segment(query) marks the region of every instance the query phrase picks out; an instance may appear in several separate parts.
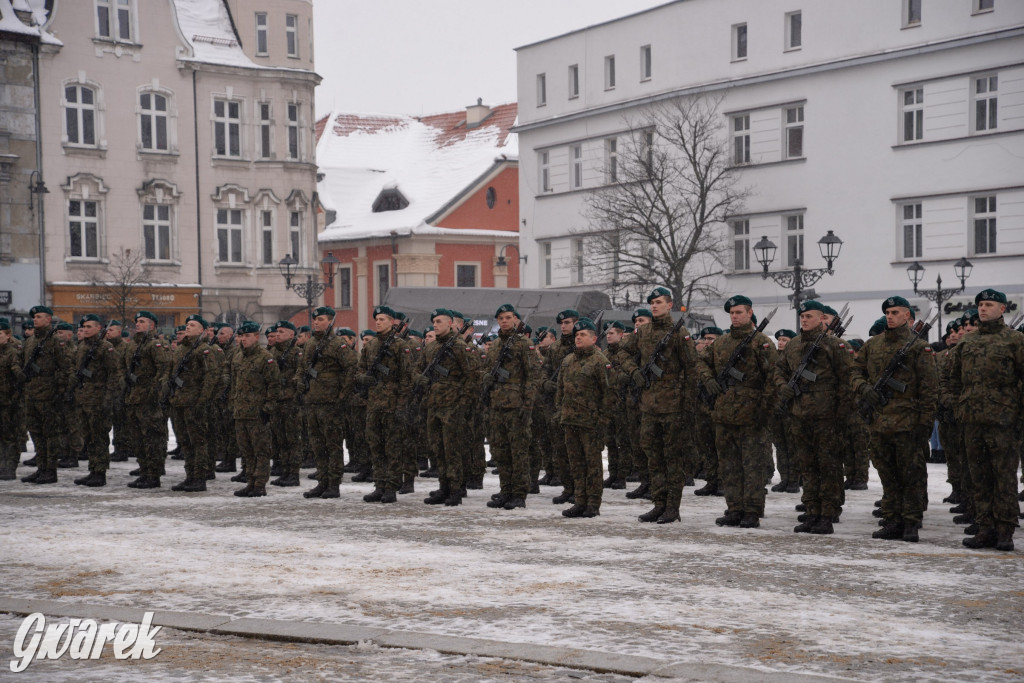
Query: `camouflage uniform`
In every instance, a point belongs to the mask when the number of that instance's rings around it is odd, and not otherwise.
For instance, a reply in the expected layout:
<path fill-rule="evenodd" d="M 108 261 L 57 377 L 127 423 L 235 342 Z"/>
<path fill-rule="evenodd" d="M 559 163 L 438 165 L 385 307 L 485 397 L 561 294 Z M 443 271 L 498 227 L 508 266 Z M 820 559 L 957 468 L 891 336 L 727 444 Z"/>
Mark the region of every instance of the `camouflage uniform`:
<path fill-rule="evenodd" d="M 956 418 L 957 398 L 952 391 L 950 374 L 952 370 L 955 351 L 958 344 L 952 344 L 936 358 L 940 384 L 940 390 L 938 406 L 939 418 L 939 436 L 945 455 L 947 470 L 947 481 L 951 486 L 952 491 L 951 502 L 958 503 L 968 501 L 973 515 L 973 497 L 967 494 L 968 489 L 964 480 L 964 471 L 967 466 L 963 443 L 963 427 Z"/>
<path fill-rule="evenodd" d="M 373 467 L 375 491 L 385 495 L 396 493 L 400 487 L 406 465 L 401 450 L 401 433 L 396 427 L 396 415 L 403 392 L 409 389 L 411 349 L 396 338 L 381 359 L 378 368 L 372 367 L 378 355 L 379 350 L 392 332 L 384 332 L 369 340 L 363 348 L 359 361 L 358 370 L 364 377 L 372 376 L 377 382 L 368 388 L 366 414 L 366 437 L 369 444 Z M 381 371 L 381 367 L 387 369 L 387 374 Z"/>
<path fill-rule="evenodd" d="M 719 469 L 719 461 L 715 439 L 715 430 L 711 407 L 704 401 L 696 401 L 694 411 L 694 446 L 697 453 L 698 467 L 703 469 L 706 485 L 694 493 L 700 496 L 713 495 L 718 492 L 721 487 L 721 479 Z M 698 352 L 698 359 L 702 362 L 708 362 L 713 344 Z"/>
<path fill-rule="evenodd" d="M 563 496 L 571 495 L 573 491 L 573 479 L 570 471 L 566 449 L 566 443 L 563 429 L 556 419 L 549 416 L 549 441 L 551 445 L 551 464 L 554 477 L 558 477 L 563 487 Z M 574 343 L 571 335 L 566 334 L 548 348 L 541 371 L 541 376 L 550 381 L 561 366 L 562 362 L 574 349 Z M 544 392 L 545 398 L 549 405 L 553 403 L 555 387 L 548 385 L 545 381 Z"/>
<path fill-rule="evenodd" d="M 65 345 L 56 334 L 51 334 L 51 327 L 36 327 L 34 335 L 27 340 L 23 348 L 24 362 L 27 364 L 38 345 L 42 350 L 33 362 L 37 369 L 26 367 L 26 374 L 30 375 L 24 385 L 23 392 L 28 430 L 36 449 L 37 477 L 55 481 L 57 465 L 64 444 L 63 431 L 65 427 L 62 414 L 65 392 L 70 389 L 72 378 L 71 360 L 66 351 Z"/>
<path fill-rule="evenodd" d="M 623 370 L 618 353 L 621 342 L 608 343 L 607 355 L 608 361 L 611 366 L 607 404 L 608 408 L 608 428 L 607 432 L 608 452 L 609 486 L 613 488 L 624 488 L 626 479 L 633 471 L 633 445 L 630 437 L 631 432 L 627 414 L 627 392 L 629 377 Z"/>
<path fill-rule="evenodd" d="M 84 340 L 77 347 L 73 366 L 75 370 L 74 391 L 74 404 L 78 411 L 78 421 L 81 426 L 84 439 L 83 448 L 88 457 L 90 473 L 104 473 L 108 470 L 110 461 L 109 444 L 113 398 L 119 388 L 118 354 L 111 343 L 102 339 L 102 334 Z"/>
<path fill-rule="evenodd" d="M 127 460 L 129 449 L 126 436 L 127 428 L 125 424 L 125 410 L 122 396 L 118 390 L 113 399 L 111 418 L 112 422 L 114 454 L 110 460 L 122 461 Z M 123 383 L 124 359 L 124 352 L 127 347 L 124 337 L 116 336 L 107 340 L 113 347 L 115 351 L 116 378 L 114 385 L 120 387 Z"/>
<path fill-rule="evenodd" d="M 79 412 L 73 401 L 73 390 L 75 379 L 72 377 L 72 387 L 64 395 L 64 399 L 61 403 L 61 416 L 64 426 L 64 446 L 58 461 L 58 468 L 74 468 L 78 466 L 78 460 L 85 447 L 85 440 Z M 65 352 L 67 353 L 72 374 L 76 372 L 75 360 L 79 343 L 75 340 L 65 342 Z"/>
<path fill-rule="evenodd" d="M 305 407 L 309 439 L 315 460 L 318 486 L 305 494 L 314 497 L 327 493 L 329 497 L 334 497 L 342 480 L 344 462 L 342 420 L 338 407 L 343 398 L 355 359 L 347 344 L 328 330 L 314 333 L 304 346 L 300 364 L 295 377 L 299 397 Z"/>
<path fill-rule="evenodd" d="M 221 464 L 214 466 L 223 471 L 235 472 L 237 465 L 238 447 L 234 425 L 233 410 L 230 401 L 229 388 L 223 378 L 214 396 L 219 399 L 214 402 L 215 409 L 208 416 L 208 425 L 211 441 L 217 445 L 212 454 L 221 458 Z M 228 369 L 233 358 L 240 350 L 233 338 L 225 344 L 211 340 L 210 344 L 221 351 L 212 350 L 211 355 L 215 355 L 220 364 L 226 364 L 224 370 Z M 222 378 L 226 377 L 228 373 L 222 372 L 217 374 Z"/>
<path fill-rule="evenodd" d="M 275 457 L 281 465 L 281 479 L 273 483 L 279 483 L 283 480 L 295 481 L 286 485 L 298 485 L 301 460 L 300 451 L 302 438 L 301 431 L 301 418 L 298 411 L 295 397 L 297 389 L 295 381 L 302 358 L 302 349 L 294 338 L 273 344 L 271 352 L 276 362 L 280 381 L 279 402 L 277 408 L 271 412 L 271 424 Z"/>
<path fill-rule="evenodd" d="M 230 396 L 237 443 L 247 476 L 247 485 L 243 491 L 265 493 L 265 487 L 270 475 L 270 457 L 273 447 L 271 432 L 269 425 L 272 413 L 277 412 L 281 389 L 281 383 L 278 367 L 270 351 L 255 344 L 248 348 L 239 348 L 230 361 Z"/>
<path fill-rule="evenodd" d="M 602 352 L 594 346 L 582 349 L 577 348 L 562 361 L 555 402 L 558 407 L 558 421 L 562 429 L 573 482 L 575 505 L 596 512 L 601 507 L 603 488 L 603 474 L 602 453 L 607 425 L 608 402 L 611 393 L 608 376 L 611 366 Z"/>
<path fill-rule="evenodd" d="M 215 354 L 200 336 L 184 337 L 171 354 L 169 383 L 168 387 L 170 408 L 177 441 L 184 457 L 186 480 L 172 490 L 206 490 L 205 482 L 212 460 L 206 415 L 210 412 L 215 393 L 223 385 L 222 370 Z"/>
<path fill-rule="evenodd" d="M 24 378 L 22 367 L 23 346 L 12 336 L 7 343 L 0 345 L 0 386 L 5 387 L 0 393 L 0 480 L 13 480 L 19 463 L 22 443 L 21 423 L 23 419 L 23 413 L 21 397 L 15 387 L 19 387 Z"/>
<path fill-rule="evenodd" d="M 139 461 L 140 483 L 159 485 L 159 479 L 165 472 L 166 449 L 168 437 L 167 420 L 159 404 L 169 374 L 170 356 L 164 343 L 157 339 L 153 333 L 136 333 L 128 344 L 124 356 L 125 370 L 123 374 L 125 389 L 126 422 L 130 449 Z"/>

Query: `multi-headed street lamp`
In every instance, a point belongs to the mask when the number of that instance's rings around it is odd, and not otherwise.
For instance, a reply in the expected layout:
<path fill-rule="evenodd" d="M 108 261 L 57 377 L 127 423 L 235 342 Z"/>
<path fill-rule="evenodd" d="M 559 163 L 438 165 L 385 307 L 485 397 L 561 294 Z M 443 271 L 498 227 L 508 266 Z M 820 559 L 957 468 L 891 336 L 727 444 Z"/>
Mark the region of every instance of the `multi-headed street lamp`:
<path fill-rule="evenodd" d="M 328 251 L 326 256 L 320 263 L 324 281 L 315 280 L 311 274 L 307 274 L 305 282 L 291 283 L 299 262 L 291 254 L 287 254 L 279 263 L 280 272 L 286 281 L 286 288 L 291 289 L 306 301 L 310 325 L 312 324 L 312 312 L 313 304 L 319 296 L 323 294 L 326 289 L 333 286 L 333 280 L 336 269 L 341 262 Z"/>
<path fill-rule="evenodd" d="M 808 269 L 803 267 L 799 258 L 795 259 L 793 269 L 788 271 L 777 271 L 769 272 L 769 268 L 775 257 L 777 246 L 764 236 L 754 246 L 757 261 L 763 268 L 762 279 L 772 278 L 776 283 L 793 291 L 792 299 L 794 308 L 798 310 L 803 299 L 804 291 L 815 284 L 826 274 L 833 274 L 832 265 L 838 258 L 843 242 L 832 230 L 828 230 L 826 235 L 818 241 L 819 250 L 827 265 L 825 269 Z M 797 325 L 799 326 L 799 311 L 797 316 Z"/>
<path fill-rule="evenodd" d="M 933 290 L 919 290 L 918 285 L 923 278 L 925 269 L 919 262 L 915 261 L 907 268 L 907 275 L 912 283 L 915 294 L 923 295 L 927 299 L 935 303 L 938 310 L 937 330 L 940 337 L 944 332 L 942 325 L 942 307 L 945 302 L 965 290 L 965 282 L 970 276 L 973 266 L 965 257 L 961 257 L 954 265 L 955 276 L 960 280 L 960 288 L 943 289 L 941 274 L 937 276 L 937 287 Z"/>

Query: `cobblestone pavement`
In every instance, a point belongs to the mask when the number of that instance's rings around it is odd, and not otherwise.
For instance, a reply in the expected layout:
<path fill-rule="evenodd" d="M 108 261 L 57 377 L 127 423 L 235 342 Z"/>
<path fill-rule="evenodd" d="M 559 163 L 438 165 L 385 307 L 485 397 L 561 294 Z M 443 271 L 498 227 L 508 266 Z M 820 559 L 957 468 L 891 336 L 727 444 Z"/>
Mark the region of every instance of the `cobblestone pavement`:
<path fill-rule="evenodd" d="M 458 508 L 427 507 L 420 502 L 436 480 L 417 480 L 417 492 L 388 507 L 360 501 L 369 486 L 343 482 L 340 500 L 304 500 L 300 489 L 270 487 L 266 499 L 237 499 L 223 474 L 202 494 L 171 493 L 168 486 L 184 478 L 180 463 L 170 460 L 163 490 L 139 491 L 125 488 L 132 463 L 114 463 L 107 488 L 86 490 L 70 483 L 83 470 L 59 470 L 60 482 L 52 487 L 0 482 L 0 595 L 275 619 L 354 624 L 641 655 L 672 661 L 725 664 L 763 671 L 814 673 L 866 680 L 1013 680 L 1024 676 L 1024 553 L 971 552 L 961 547 L 962 532 L 939 501 L 948 493 L 942 465 L 929 465 L 930 504 L 919 544 L 871 540 L 873 501 L 881 495 L 876 477 L 867 491 L 849 493 L 843 519 L 832 537 L 793 535 L 795 494 L 770 494 L 761 530 L 724 529 L 713 526 L 724 505 L 721 498 L 699 498 L 685 490 L 681 524 L 641 525 L 635 519 L 649 504 L 625 499 L 623 491 L 606 491 L 600 518 L 568 521 L 550 501 L 556 488 L 529 498 L 525 511 L 493 511 L 483 505 L 498 486 L 493 475 Z M 493 676 L 514 679 L 561 674 L 541 666 L 404 651 L 363 652 L 342 648 L 360 667 L 393 666 L 413 676 L 422 671 L 480 679 L 479 666 L 496 666 Z M 290 652 L 313 667 L 322 646 L 246 644 L 245 652 L 271 652 L 286 663 Z M 205 643 L 214 662 L 234 639 L 183 634 L 174 636 Z M 171 674 L 186 676 L 190 670 L 181 658 L 170 664 Z M 333 676 L 310 667 L 310 676 Z M 271 666 L 265 676 L 286 675 Z M 13 641 L 4 628 L 5 651 Z"/>

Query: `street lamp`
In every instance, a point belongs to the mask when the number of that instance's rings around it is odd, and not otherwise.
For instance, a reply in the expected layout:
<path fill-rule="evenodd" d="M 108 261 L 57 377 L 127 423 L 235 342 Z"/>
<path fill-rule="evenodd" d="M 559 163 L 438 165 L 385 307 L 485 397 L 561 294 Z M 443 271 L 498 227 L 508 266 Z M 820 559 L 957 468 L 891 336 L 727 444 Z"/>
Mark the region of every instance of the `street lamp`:
<path fill-rule="evenodd" d="M 956 289 L 943 289 L 941 274 L 937 276 L 937 288 L 932 290 L 919 290 L 918 286 L 923 278 L 925 269 L 919 262 L 915 261 L 906 269 L 908 277 L 913 285 L 914 293 L 921 295 L 936 304 L 938 311 L 937 327 L 940 337 L 944 331 L 942 327 L 942 305 L 954 296 L 964 291 L 966 281 L 970 276 L 973 266 L 965 257 L 961 257 L 954 265 L 955 276 L 960 280 L 960 287 Z"/>
<path fill-rule="evenodd" d="M 37 217 L 40 282 L 40 291 L 39 300 L 40 304 L 46 304 L 45 273 L 45 235 L 43 195 L 50 192 L 43 181 L 40 170 L 33 170 L 30 175 L 29 182 L 29 191 L 38 201 L 38 212 Z M 30 208 L 34 208 L 34 201 L 30 203 Z"/>
<path fill-rule="evenodd" d="M 776 245 L 764 236 L 753 247 L 758 262 L 762 267 L 762 279 L 772 278 L 777 284 L 793 291 L 792 300 L 794 308 L 798 310 L 803 297 L 804 290 L 814 285 L 826 274 L 833 275 L 833 263 L 838 259 L 843 242 L 832 230 L 828 230 L 826 235 L 817 242 L 822 257 L 826 262 L 826 269 L 803 269 L 800 258 L 795 259 L 793 270 L 769 272 L 769 267 L 774 260 L 777 249 Z M 799 313 L 797 313 L 797 323 L 799 326 Z"/>
<path fill-rule="evenodd" d="M 519 251 L 518 245 L 514 243 L 510 243 L 503 246 L 500 251 L 495 266 L 498 267 L 507 267 L 507 261 L 504 255 L 506 249 L 510 247 L 514 248 Z M 520 256 L 520 261 L 526 263 L 528 259 L 528 255 L 526 256 Z"/>
<path fill-rule="evenodd" d="M 307 274 L 305 282 L 291 283 L 299 262 L 291 254 L 287 254 L 279 263 L 279 269 L 286 282 L 286 288 L 292 290 L 306 301 L 310 325 L 312 324 L 312 307 L 315 300 L 324 293 L 327 288 L 333 286 L 333 280 L 336 269 L 340 262 L 337 258 L 333 256 L 333 252 L 327 252 L 326 256 L 320 263 L 324 281 L 315 280 L 311 274 Z"/>

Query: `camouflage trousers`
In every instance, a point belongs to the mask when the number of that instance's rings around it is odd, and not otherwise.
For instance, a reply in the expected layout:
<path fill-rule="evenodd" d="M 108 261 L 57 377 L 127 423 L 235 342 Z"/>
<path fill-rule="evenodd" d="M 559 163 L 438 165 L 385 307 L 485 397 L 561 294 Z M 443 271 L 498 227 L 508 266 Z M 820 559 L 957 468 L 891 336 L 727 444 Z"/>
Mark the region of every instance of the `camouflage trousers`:
<path fill-rule="evenodd" d="M 126 408 L 120 401 L 115 401 L 115 405 L 111 415 L 112 419 L 113 437 L 114 452 L 120 456 L 126 456 L 130 450 L 128 443 L 128 429 L 125 423 Z"/>
<path fill-rule="evenodd" d="M 266 487 L 270 474 L 270 456 L 273 447 L 271 430 L 269 424 L 265 424 L 259 419 L 235 419 L 234 423 L 235 429 L 235 437 L 247 477 L 247 483 L 257 487 Z"/>
<path fill-rule="evenodd" d="M 346 440 L 350 463 L 355 465 L 359 473 L 370 473 L 372 469 L 372 463 L 365 431 L 366 415 L 365 405 L 355 404 L 346 407 L 343 418 L 345 422 L 347 433 Z"/>
<path fill-rule="evenodd" d="M 26 400 L 26 420 L 29 433 L 35 446 L 37 467 L 41 471 L 56 471 L 57 463 L 65 448 L 65 425 L 60 400 L 48 401 Z"/>
<path fill-rule="evenodd" d="M 992 529 L 1002 525 L 1018 526 L 1018 512 L 1016 471 L 1019 461 L 1019 435 L 1014 427 L 1001 427 L 993 425 L 967 423 L 964 427 L 966 454 L 972 480 L 975 517 L 980 529 Z"/>
<path fill-rule="evenodd" d="M 171 407 L 171 418 L 177 442 L 184 458 L 185 473 L 187 481 L 205 481 L 210 460 L 210 448 L 214 445 L 210 443 L 207 425 L 209 406 L 183 405 Z"/>
<path fill-rule="evenodd" d="M 0 477 L 13 477 L 20 461 L 22 438 L 21 426 L 24 412 L 20 401 L 5 405 L 0 405 Z"/>
<path fill-rule="evenodd" d="M 548 419 L 546 411 L 546 404 L 538 400 L 533 409 L 531 425 L 530 470 L 531 484 L 538 479 L 540 470 L 550 471 L 550 430 L 547 423 Z"/>
<path fill-rule="evenodd" d="M 790 447 L 795 461 L 795 465 L 802 478 L 802 490 L 801 501 L 806 507 L 807 514 L 813 516 L 833 516 L 841 512 L 843 501 L 843 482 L 842 457 L 835 440 L 835 421 L 830 419 L 805 419 L 789 418 L 787 422 Z"/>
<path fill-rule="evenodd" d="M 959 495 L 963 493 L 963 471 L 966 466 L 965 456 L 962 446 L 962 427 L 954 422 L 940 422 L 939 427 L 940 442 L 945 454 L 947 470 L 947 481 L 951 486 L 953 492 Z"/>
<path fill-rule="evenodd" d="M 922 451 L 921 442 L 928 439 L 923 430 L 891 432 L 877 430 L 871 433 L 874 464 L 883 485 L 883 492 L 881 508 L 883 519 L 889 522 L 908 524 L 920 522 L 927 505 L 927 455 Z"/>
<path fill-rule="evenodd" d="M 689 474 L 686 470 L 687 462 L 685 454 L 689 445 L 685 440 L 682 416 L 677 413 L 660 414 L 642 413 L 640 429 L 640 445 L 646 455 L 652 501 L 656 507 L 663 507 L 668 511 L 678 511 L 681 501 L 682 491 Z"/>
<path fill-rule="evenodd" d="M 780 483 L 800 483 L 800 473 L 796 465 L 791 446 L 786 422 L 791 418 L 787 416 L 781 416 L 775 415 L 769 423 L 769 427 L 772 441 L 775 447 L 776 463 L 780 476 Z"/>
<path fill-rule="evenodd" d="M 309 404 L 304 407 L 306 418 L 307 434 L 316 467 L 317 478 L 320 483 L 331 486 L 341 483 L 343 473 L 343 441 L 342 418 L 333 404 Z"/>
<path fill-rule="evenodd" d="M 599 427 L 586 427 L 571 425 L 564 425 L 563 430 L 565 437 L 565 446 L 574 487 L 575 504 L 587 507 L 600 508 L 603 491 L 603 471 L 602 454 L 605 430 Z"/>
<path fill-rule="evenodd" d="M 633 403 L 632 399 L 628 397 L 625 399 L 626 413 L 626 421 L 631 445 L 632 465 L 631 474 L 635 473 L 642 483 L 650 483 L 650 477 L 647 456 L 641 440 L 641 429 L 642 419 L 637 405 Z"/>
<path fill-rule="evenodd" d="M 81 428 L 84 441 L 83 449 L 88 458 L 90 472 L 105 472 L 109 469 L 110 457 L 109 447 L 110 445 L 111 411 L 101 405 L 78 405 L 78 421 Z"/>
<path fill-rule="evenodd" d="M 867 426 L 857 413 L 854 413 L 845 426 L 847 444 L 848 448 L 844 457 L 844 476 L 848 481 L 860 483 L 867 483 L 869 476 L 869 468 L 871 448 L 871 442 Z"/>
<path fill-rule="evenodd" d="M 426 421 L 427 440 L 430 444 L 433 461 L 438 471 L 440 487 L 443 491 L 458 492 L 465 483 L 464 464 L 464 444 L 466 437 L 466 417 L 464 406 L 456 405 L 444 405 L 440 410 L 428 409 Z"/>
<path fill-rule="evenodd" d="M 531 484 L 529 477 L 529 453 L 531 428 L 531 415 L 524 416 L 519 408 L 505 409 L 490 409 L 490 433 L 489 437 L 490 449 L 499 471 L 500 492 L 511 498 L 526 498 Z"/>
<path fill-rule="evenodd" d="M 66 428 L 67 452 L 69 456 L 76 456 L 84 450 L 86 438 L 84 432 L 83 426 L 80 420 L 80 413 L 74 402 L 66 402 L 62 404 L 63 416 Z"/>
<path fill-rule="evenodd" d="M 703 469 L 706 481 L 710 483 L 720 483 L 719 459 L 716 446 L 714 426 L 709 414 L 700 413 L 695 416 L 694 443 L 697 455 L 698 467 Z"/>
<path fill-rule="evenodd" d="M 401 485 L 404 467 L 401 451 L 401 437 L 400 430 L 395 429 L 396 416 L 393 410 L 367 409 L 366 416 L 366 436 L 369 446 L 373 468 L 374 487 L 389 492 L 397 492 Z"/>
<path fill-rule="evenodd" d="M 487 455 L 485 447 L 485 440 L 489 431 L 488 412 L 471 403 L 468 409 L 471 416 L 470 427 L 471 440 L 464 452 L 463 470 L 465 478 L 481 480 L 486 472 L 486 465 Z"/>
<path fill-rule="evenodd" d="M 399 447 L 400 467 L 400 486 L 405 483 L 414 481 L 419 472 L 418 457 L 424 450 L 430 450 L 425 444 L 427 432 L 426 409 L 423 405 L 407 410 L 399 409 L 397 419 L 399 423 L 397 427 L 402 434 L 401 443 Z M 457 449 L 451 453 L 460 453 Z"/>
<path fill-rule="evenodd" d="M 727 512 L 735 515 L 752 514 L 763 515 L 765 500 L 765 464 L 761 448 L 763 429 L 758 425 L 730 425 L 715 423 L 715 445 L 719 460 L 719 475 L 723 488 L 727 505 Z"/>
<path fill-rule="evenodd" d="M 300 469 L 301 427 L 301 419 L 292 400 L 280 402 L 271 417 L 271 430 L 273 441 L 273 450 L 274 456 L 281 466 L 283 476 L 298 476 Z M 238 440 L 237 421 L 236 422 L 236 441 Z"/>
<path fill-rule="evenodd" d="M 616 411 L 611 417 L 607 431 L 608 463 L 609 477 L 616 480 L 625 480 L 633 468 L 633 462 L 632 445 L 630 439 L 630 430 L 627 422 L 625 408 L 618 402 Z"/>
<path fill-rule="evenodd" d="M 552 419 L 549 423 L 549 441 L 551 445 L 551 462 L 553 474 L 561 480 L 564 491 L 572 493 L 573 489 L 573 482 L 568 460 L 565 437 L 563 427 Z"/>
<path fill-rule="evenodd" d="M 140 476 L 157 479 L 165 474 L 168 435 L 167 418 L 159 406 L 148 404 L 135 404 L 126 406 L 126 424 L 128 428 L 128 443 L 139 464 Z"/>
<path fill-rule="evenodd" d="M 209 412 L 207 417 L 210 435 L 216 446 L 216 450 L 211 452 L 226 462 L 232 463 L 236 462 L 238 455 L 238 447 L 234 425 L 233 408 L 227 402 L 213 401 L 215 408 Z"/>

